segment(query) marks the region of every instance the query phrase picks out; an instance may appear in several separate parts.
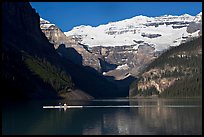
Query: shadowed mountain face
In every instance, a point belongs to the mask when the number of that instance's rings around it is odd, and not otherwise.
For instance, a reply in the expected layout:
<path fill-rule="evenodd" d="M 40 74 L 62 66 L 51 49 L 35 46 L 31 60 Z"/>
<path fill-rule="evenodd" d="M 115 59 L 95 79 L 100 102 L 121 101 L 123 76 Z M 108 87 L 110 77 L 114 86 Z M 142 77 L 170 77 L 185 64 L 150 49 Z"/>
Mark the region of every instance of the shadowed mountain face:
<path fill-rule="evenodd" d="M 60 44 L 58 48 L 57 47 L 57 52 L 63 57 L 75 63 L 75 64 L 82 65 L 82 56 L 79 54 L 78 53 L 75 49 L 70 47 L 66 48 L 64 44 Z"/>
<path fill-rule="evenodd" d="M 57 94 L 53 88 L 49 84 L 45 84 L 45 82 L 40 78 L 32 73 L 25 64 L 23 54 L 27 54 L 33 56 L 37 56 L 41 58 L 45 58 L 51 61 L 51 57 L 55 57 L 56 53 L 52 45 L 48 41 L 44 35 L 41 31 L 39 27 L 39 15 L 35 13 L 35 10 L 31 8 L 30 4 L 21 2 L 15 3 L 9 3 L 4 2 L 2 5 L 2 38 L 3 44 L 1 54 L 2 52 L 2 71 L 1 77 L 3 82 L 2 84 L 5 94 L 5 98 L 56 98 Z"/>
<path fill-rule="evenodd" d="M 107 80 L 104 76 L 100 74 L 94 69 L 90 67 L 85 67 L 79 64 L 83 63 L 82 62 L 81 57 L 75 49 L 71 48 L 60 47 L 64 52 L 68 53 L 68 57 L 62 56 L 56 52 L 53 44 L 49 43 L 48 39 L 46 37 L 42 32 L 40 28 L 40 17 L 30 5 L 29 3 L 21 2 L 15 3 L 7 2 L 2 3 L 2 32 L 3 36 L 2 38 L 3 44 L 1 53 L 2 68 L 1 77 L 3 81 L 2 86 L 6 94 L 3 96 L 6 98 L 13 98 L 17 99 L 22 98 L 35 98 L 39 99 L 50 98 L 58 98 L 61 92 L 61 90 L 65 92 L 75 92 L 70 90 L 77 88 L 82 90 L 92 96 L 97 98 L 112 97 L 117 97 L 124 96 L 128 95 L 128 91 L 120 89 L 116 84 Z M 71 57 L 75 58 L 77 62 L 70 61 Z"/>
<path fill-rule="evenodd" d="M 128 96 L 129 92 L 129 86 L 131 82 L 135 80 L 135 78 L 130 76 L 122 80 L 115 80 L 115 78 L 110 76 L 105 77 L 93 68 L 89 66 L 87 66 L 83 67 L 82 64 L 83 60 L 81 54 L 79 54 L 76 50 L 76 49 L 69 47 L 66 48 L 64 44 L 61 44 L 56 50 L 68 64 L 70 64 L 68 68 L 66 70 L 68 71 L 76 85 L 85 91 L 88 89 L 87 92 L 88 93 L 93 96 L 97 98 L 101 98 L 106 97 L 106 98 L 115 97 L 124 97 Z M 114 67 L 114 65 L 110 64 L 109 65 L 109 66 Z M 96 90 L 92 91 L 92 88 Z"/>

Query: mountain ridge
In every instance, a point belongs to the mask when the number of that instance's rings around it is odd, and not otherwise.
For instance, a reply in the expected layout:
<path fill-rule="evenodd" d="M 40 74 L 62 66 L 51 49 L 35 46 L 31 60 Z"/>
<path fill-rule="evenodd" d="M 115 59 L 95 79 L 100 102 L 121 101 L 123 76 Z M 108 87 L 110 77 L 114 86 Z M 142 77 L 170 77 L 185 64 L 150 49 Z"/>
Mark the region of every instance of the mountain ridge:
<path fill-rule="evenodd" d="M 183 32 L 184 33 L 186 33 L 182 36 L 188 36 L 188 35 L 185 31 L 187 25 L 191 22 L 197 17 L 196 23 L 197 22 L 201 20 L 202 13 L 201 11 L 198 15 L 194 16 L 184 14 L 180 16 L 174 16 L 170 15 L 166 16 L 154 17 L 138 16 L 127 19 L 121 21 L 113 22 L 107 24 L 103 24 L 96 27 L 93 27 L 89 25 L 83 25 L 74 27 L 73 29 L 67 32 L 63 32 L 69 37 L 78 37 L 80 43 L 83 44 L 91 46 L 89 47 L 100 46 L 117 46 L 128 45 L 132 45 L 136 44 L 132 41 L 135 40 L 141 40 L 143 39 L 144 41 L 155 45 L 159 44 L 163 44 L 162 43 L 152 39 L 147 38 L 143 38 L 145 37 L 140 35 L 143 33 L 156 34 L 158 33 L 154 33 L 154 31 L 159 33 L 160 35 L 164 35 L 164 31 L 166 33 L 175 33 L 173 34 L 179 33 L 179 36 L 176 36 L 172 42 L 168 44 L 174 46 L 173 41 L 175 41 L 178 37 L 180 38 Z M 178 27 L 184 28 L 177 31 L 171 27 L 176 27 L 180 26 Z M 181 40 L 182 39 L 178 40 L 177 45 L 179 45 L 181 41 Z M 171 34 L 167 37 L 166 35 L 167 41 L 169 36 L 173 37 L 171 35 Z M 191 34 L 194 35 L 199 35 L 197 34 Z M 157 25 L 156 27 L 151 27 L 154 26 Z M 182 32 L 178 32 L 182 30 Z M 157 46 L 156 46 L 156 50 L 157 50 Z M 101 35 L 96 35 L 99 34 Z"/>
<path fill-rule="evenodd" d="M 70 32 L 69 30 L 70 35 L 68 35 L 68 32 L 59 32 L 65 34 L 69 40 L 62 41 L 65 45 L 65 47 L 71 47 L 75 48 L 78 53 L 82 55 L 83 61 L 83 65 L 92 67 L 105 76 L 113 76 L 117 79 L 123 79 L 126 75 L 130 74 L 135 76 L 149 63 L 163 52 L 169 48 L 173 46 L 177 46 L 188 41 L 192 38 L 202 35 L 202 12 L 201 12 L 195 16 L 184 14 L 180 16 L 167 15 L 156 17 L 137 16 L 130 19 L 126 19 L 121 21 L 115 22 L 111 22 L 107 24 L 100 25 L 96 27 L 87 26 L 83 25 L 74 27 Z M 100 40 L 107 42 L 111 40 L 112 46 L 111 44 L 107 45 L 100 44 Z M 42 24 L 41 30 L 46 31 L 46 27 L 45 24 Z M 97 45 L 93 45 L 93 43 L 86 43 L 85 40 L 91 41 L 97 43 Z M 122 26 L 122 28 L 118 28 L 113 24 L 118 24 Z M 58 47 L 60 41 L 52 43 Z M 101 62 L 108 62 L 105 64 L 111 64 L 106 66 Z M 122 66 L 126 66 L 127 69 L 124 70 Z M 195 19 L 196 17 L 196 22 L 191 22 Z M 50 26 L 51 23 L 50 22 L 46 25 Z M 102 29 L 97 30 L 100 26 Z M 62 55 L 67 56 L 67 55 L 60 53 Z M 147 32 L 144 30 L 147 28 Z M 48 34 L 48 40 L 50 37 Z M 94 40 L 98 38 L 98 41 Z M 119 40 L 119 44 L 117 43 Z M 115 65 L 115 67 L 111 67 Z"/>

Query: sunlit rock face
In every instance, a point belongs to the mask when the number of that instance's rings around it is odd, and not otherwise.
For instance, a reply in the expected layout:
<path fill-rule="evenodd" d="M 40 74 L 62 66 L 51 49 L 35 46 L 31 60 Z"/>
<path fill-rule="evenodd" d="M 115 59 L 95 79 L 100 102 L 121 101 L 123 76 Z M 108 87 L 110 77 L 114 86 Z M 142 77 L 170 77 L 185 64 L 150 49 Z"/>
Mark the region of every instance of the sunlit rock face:
<path fill-rule="evenodd" d="M 47 21 L 42 19 L 41 17 L 40 20 L 40 26 L 43 33 L 45 34 L 49 41 L 55 45 L 55 49 L 56 48 L 61 44 L 68 40 L 65 34 L 57 27 L 53 24 L 51 24 Z"/>
<path fill-rule="evenodd" d="M 97 55 L 92 54 L 89 50 L 85 48 L 85 45 L 79 44 L 76 40 L 66 36 L 56 25 L 51 23 L 48 21 L 44 19 L 40 18 L 40 25 L 41 29 L 44 33 L 48 39 L 52 44 L 54 44 L 55 49 L 57 50 L 60 55 L 66 57 L 64 58 L 68 58 L 72 61 L 79 65 L 89 66 L 96 69 L 96 70 L 100 71 L 101 67 L 100 66 L 99 59 L 98 61 L 99 56 Z M 66 52 L 67 49 L 65 48 L 72 48 L 82 56 L 81 64 L 75 61 L 75 56 L 67 55 Z M 66 46 L 63 48 L 59 45 L 63 45 L 62 44 Z"/>

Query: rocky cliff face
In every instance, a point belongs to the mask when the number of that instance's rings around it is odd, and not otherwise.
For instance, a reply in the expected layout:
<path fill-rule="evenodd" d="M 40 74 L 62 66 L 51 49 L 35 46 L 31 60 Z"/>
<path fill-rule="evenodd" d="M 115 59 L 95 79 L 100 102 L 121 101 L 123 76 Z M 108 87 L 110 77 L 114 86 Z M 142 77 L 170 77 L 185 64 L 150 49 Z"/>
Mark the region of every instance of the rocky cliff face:
<path fill-rule="evenodd" d="M 71 37 L 67 37 L 56 25 L 51 23 L 48 21 L 41 18 L 40 21 L 40 27 L 42 31 L 46 36 L 48 39 L 50 43 L 54 44 L 55 49 L 57 50 L 60 55 L 79 65 L 88 66 L 94 68 L 100 72 L 101 68 L 98 57 L 99 58 L 101 58 L 97 55 L 93 54 L 87 49 L 86 50 L 86 45 L 79 44 L 78 41 L 77 41 Z M 81 56 L 81 61 L 76 62 L 75 59 L 76 56 L 69 54 L 67 54 L 69 49 L 73 49 L 78 52 Z M 59 45 L 61 45 L 61 44 L 65 45 L 64 47 Z"/>
<path fill-rule="evenodd" d="M 143 91 L 149 89 L 153 87 L 156 88 L 157 92 L 158 90 L 160 94 L 162 92 L 169 87 L 174 84 L 175 80 L 179 80 L 181 78 L 179 77 L 173 77 L 167 78 L 169 77 L 163 77 L 163 75 L 167 72 L 173 73 L 176 69 L 179 69 L 175 67 L 173 67 L 173 69 L 170 67 L 165 66 L 165 68 L 163 69 L 151 69 L 150 71 L 146 72 L 142 75 L 142 79 L 138 82 L 138 90 L 142 90 Z"/>
<path fill-rule="evenodd" d="M 70 41 L 72 40 L 67 37 L 66 36 L 55 24 L 52 24 L 48 21 L 41 18 L 40 19 L 40 27 L 43 33 L 45 34 L 48 39 L 50 43 L 54 44 L 55 49 L 57 49 L 59 45 L 64 43 L 68 41 L 68 42 L 72 43 L 70 42 L 74 43 L 74 41 Z"/>

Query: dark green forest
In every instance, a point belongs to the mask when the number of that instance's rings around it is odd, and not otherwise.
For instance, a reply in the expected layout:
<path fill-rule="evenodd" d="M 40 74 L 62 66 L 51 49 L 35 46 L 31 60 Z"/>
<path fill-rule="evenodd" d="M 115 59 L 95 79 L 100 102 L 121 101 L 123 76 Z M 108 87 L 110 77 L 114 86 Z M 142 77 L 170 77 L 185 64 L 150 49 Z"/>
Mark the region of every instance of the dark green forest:
<path fill-rule="evenodd" d="M 73 87 L 74 89 L 74 84 L 71 79 L 70 75 L 68 74 L 62 69 L 53 65 L 48 61 L 44 58 L 41 58 L 36 56 L 32 56 L 24 52 L 20 53 L 18 51 L 12 50 L 10 48 L 9 52 L 6 51 L 2 52 L 1 59 L 2 65 L 3 65 L 1 73 L 2 83 L 3 81 L 2 85 L 3 89 L 7 89 L 7 92 L 4 92 L 4 98 L 26 98 L 30 96 L 30 98 L 39 98 L 47 96 L 47 98 L 55 98 L 62 93 L 67 92 L 69 92 Z M 40 90 L 43 89 L 42 91 Z"/>
<path fill-rule="evenodd" d="M 31 71 L 36 75 L 40 77 L 46 83 L 50 84 L 56 91 L 61 92 L 65 92 L 74 87 L 74 85 L 71 80 L 71 77 L 64 71 L 59 68 L 58 68 L 53 65 L 51 65 L 51 63 L 44 58 L 44 59 L 38 57 L 34 57 L 27 55 L 25 58 L 25 62 L 29 69 Z"/>

